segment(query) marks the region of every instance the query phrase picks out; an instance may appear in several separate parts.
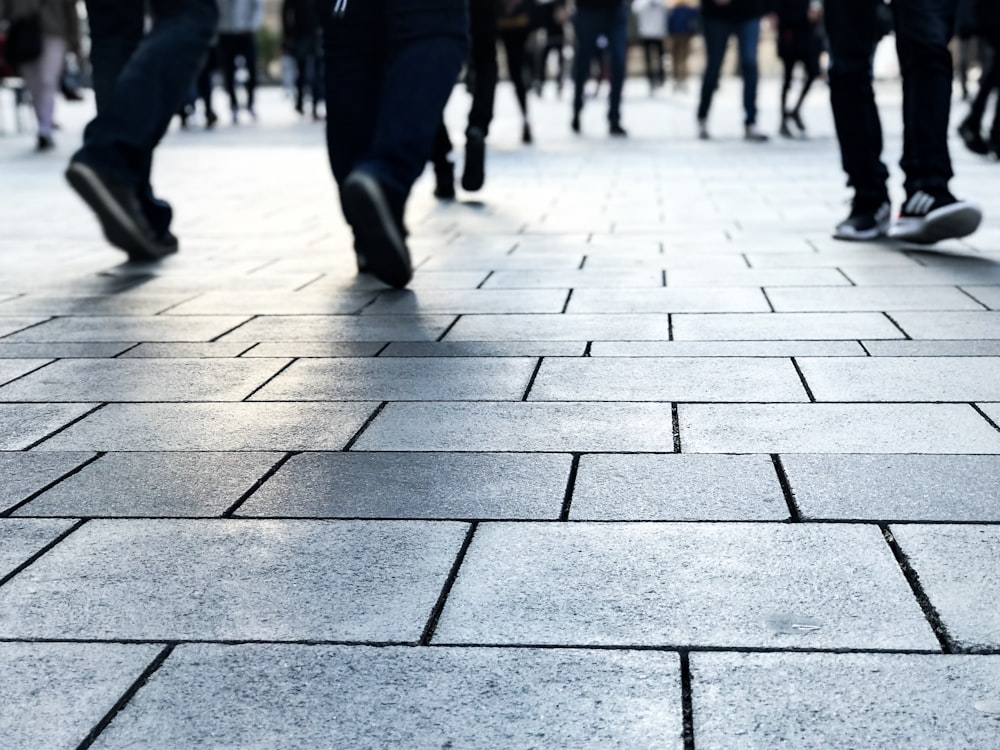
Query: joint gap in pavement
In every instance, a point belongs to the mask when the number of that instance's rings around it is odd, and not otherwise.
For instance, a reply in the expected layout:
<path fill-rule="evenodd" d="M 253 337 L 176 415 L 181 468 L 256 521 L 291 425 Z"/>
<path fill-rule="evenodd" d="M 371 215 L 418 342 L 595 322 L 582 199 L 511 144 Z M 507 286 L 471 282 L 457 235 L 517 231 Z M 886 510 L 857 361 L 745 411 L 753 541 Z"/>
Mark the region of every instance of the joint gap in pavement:
<path fill-rule="evenodd" d="M 0 337 L 0 341 L 20 333 L 31 330 L 44 324 L 67 316 L 54 315 L 49 317 L 44 320 L 31 324 L 10 332 Z"/>
<path fill-rule="evenodd" d="M 121 358 L 127 353 L 137 348 L 142 345 L 142 341 L 129 346 L 125 349 L 113 355 L 113 359 Z"/>
<path fill-rule="evenodd" d="M 917 573 L 911 565 L 907 557 L 892 534 L 889 525 L 881 524 L 880 529 L 917 601 L 927 621 L 939 642 L 942 650 L 946 654 L 956 654 L 956 648 L 939 614 L 923 588 Z"/>
<path fill-rule="evenodd" d="M 857 342 L 864 352 L 867 357 L 872 357 L 872 355 L 869 349 L 867 348 L 862 340 L 858 340 Z"/>
<path fill-rule="evenodd" d="M 357 442 L 361 436 L 371 424 L 382 412 L 388 404 L 388 401 L 382 401 L 365 421 L 358 430 L 345 445 L 341 452 L 349 452 Z"/>
<path fill-rule="evenodd" d="M 586 341 L 585 348 L 582 356 L 588 358 L 592 356 L 591 351 L 592 353 L 592 346 L 594 342 L 592 341 Z"/>
<path fill-rule="evenodd" d="M 774 313 L 776 310 L 773 304 L 768 295 L 766 288 L 762 287 L 761 286 L 761 290 L 766 302 L 769 306 L 770 312 Z"/>
<path fill-rule="evenodd" d="M 471 523 L 451 569 L 420 638 L 419 645 L 426 646 L 430 644 L 443 611 L 448 597 L 457 578 L 461 567 L 478 528 L 478 522 Z"/>
<path fill-rule="evenodd" d="M 290 368 L 294 364 L 298 361 L 298 357 L 293 358 L 276 372 L 262 383 L 251 391 L 248 395 L 241 399 L 242 402 L 248 402 L 252 397 L 258 393 L 279 376 Z"/>
<path fill-rule="evenodd" d="M 674 314 L 669 312 L 667 316 L 668 320 L 668 341 L 674 341 Z"/>
<path fill-rule="evenodd" d="M 802 519 L 800 510 L 797 505 L 794 494 L 783 463 L 779 454 L 771 454 L 770 456 L 784 497 L 789 511 L 789 520 L 793 523 L 800 523 Z"/>
<path fill-rule="evenodd" d="M 928 267 L 927 263 L 917 255 L 916 255 L 911 251 L 904 251 L 904 256 L 915 262 L 917 264 L 922 267 Z"/>
<path fill-rule="evenodd" d="M 740 256 L 742 258 L 746 265 L 748 269 L 752 269 L 753 267 L 746 253 L 741 253 Z"/>
<path fill-rule="evenodd" d="M 494 270 L 490 270 L 482 280 L 475 288 L 478 290 L 484 288 L 484 286 L 492 276 L 493 276 L 495 272 Z"/>
<path fill-rule="evenodd" d="M 204 293 L 197 293 L 186 297 L 163 308 L 154 313 L 154 317 L 157 316 L 163 315 L 169 311 L 189 302 L 195 300 Z"/>
<path fill-rule="evenodd" d="M 209 338 L 209 343 L 213 343 L 217 342 L 225 336 L 237 330 L 247 324 L 257 319 L 262 316 L 256 314 L 249 316 L 247 320 L 243 321 L 227 330 L 210 339 Z"/>
<path fill-rule="evenodd" d="M 970 406 L 990 425 L 996 430 L 1000 433 L 1000 425 L 995 421 L 987 414 L 975 403 L 970 403 Z"/>
<path fill-rule="evenodd" d="M 37 447 L 46 441 L 66 430 L 107 406 L 109 402 L 104 402 L 89 410 L 85 413 L 65 424 L 24 448 L 21 452 L 27 452 Z"/>
<path fill-rule="evenodd" d="M 257 479 L 253 485 L 245 492 L 228 508 L 222 514 L 222 518 L 232 518 L 238 509 L 289 461 L 292 458 L 300 453 L 299 451 L 291 451 L 284 455 L 261 476 Z"/>
<path fill-rule="evenodd" d="M 577 270 L 584 270 L 585 265 L 589 256 L 585 255 L 582 258 Z"/>
<path fill-rule="evenodd" d="M 460 314 L 449 324 L 435 340 L 435 342 L 441 342 L 450 332 L 455 326 L 458 322 L 463 316 Z"/>
<path fill-rule="evenodd" d="M 681 650 L 680 655 L 681 701 L 684 750 L 695 750 L 693 707 L 693 693 L 690 666 L 690 653 L 686 650 Z"/>
<path fill-rule="evenodd" d="M 857 286 L 856 282 L 841 268 L 838 267 L 834 269 L 839 273 L 848 281 L 851 286 Z"/>
<path fill-rule="evenodd" d="M 582 453 L 573 453 L 569 474 L 560 512 L 559 520 L 563 522 L 569 521 L 569 517 Z"/>
<path fill-rule="evenodd" d="M 792 356 L 791 362 L 809 399 L 810 403 L 815 403 L 816 399 L 814 395 L 796 358 Z"/>
<path fill-rule="evenodd" d="M 539 357 L 531 374 L 527 385 L 522 395 L 521 402 L 527 402 L 531 389 L 532 389 L 545 357 Z"/>
<path fill-rule="evenodd" d="M 57 485 L 86 468 L 106 455 L 107 451 L 100 451 L 76 467 L 64 473 L 57 478 L 9 508 L 0 513 L 0 517 L 10 517 L 14 513 Z"/>
<path fill-rule="evenodd" d="M 29 371 L 15 377 L 7 381 L 0 382 L 0 387 L 8 385 L 23 379 L 42 370 L 59 361 L 60 361 L 60 358 L 55 358 L 50 361 L 40 365 Z"/>
<path fill-rule="evenodd" d="M 310 286 L 316 283 L 327 276 L 326 272 L 322 272 L 314 278 L 299 286 L 293 289 L 293 292 L 300 292 L 304 290 Z"/>
<path fill-rule="evenodd" d="M 665 269 L 661 271 L 661 287 L 667 287 L 668 285 L 667 275 L 667 271 Z"/>
<path fill-rule="evenodd" d="M 87 523 L 87 520 L 80 520 L 67 530 L 59 535 L 10 572 L 0 578 L 0 588 L 39 559 L 73 533 Z"/>
<path fill-rule="evenodd" d="M 237 358 L 243 357 L 255 348 L 259 346 L 261 342 L 255 342 L 246 349 L 237 354 Z"/>
<path fill-rule="evenodd" d="M 682 448 L 680 430 L 679 413 L 678 404 L 674 401 L 671 405 L 672 429 L 674 453 L 679 455 L 682 451 Z"/>
<path fill-rule="evenodd" d="M 889 313 L 883 311 L 882 313 L 903 335 L 906 340 L 913 340 L 912 338 L 899 324 Z"/>
<path fill-rule="evenodd" d="M 364 310 L 374 305 L 384 293 L 384 292 L 379 291 L 374 293 L 374 296 L 367 302 L 360 307 L 353 313 L 350 315 L 359 316 L 364 312 Z"/>
<path fill-rule="evenodd" d="M 392 342 L 387 342 L 377 350 L 373 357 L 380 357 L 390 346 Z"/>
<path fill-rule="evenodd" d="M 77 746 L 77 750 L 86 750 L 92 746 L 99 736 L 111 723 L 114 719 L 125 707 L 138 692 L 160 668 L 176 647 L 177 643 L 172 643 L 167 644 L 136 679 L 108 712 L 90 731 L 81 743 Z"/>
<path fill-rule="evenodd" d="M 562 308 L 560 312 L 564 314 L 567 312 L 570 301 L 573 295 L 574 289 L 570 288 L 567 295 Z"/>
<path fill-rule="evenodd" d="M 968 297 L 973 301 L 982 306 L 984 310 L 990 310 L 990 307 L 977 298 L 971 293 L 961 286 L 954 287 L 961 293 Z"/>

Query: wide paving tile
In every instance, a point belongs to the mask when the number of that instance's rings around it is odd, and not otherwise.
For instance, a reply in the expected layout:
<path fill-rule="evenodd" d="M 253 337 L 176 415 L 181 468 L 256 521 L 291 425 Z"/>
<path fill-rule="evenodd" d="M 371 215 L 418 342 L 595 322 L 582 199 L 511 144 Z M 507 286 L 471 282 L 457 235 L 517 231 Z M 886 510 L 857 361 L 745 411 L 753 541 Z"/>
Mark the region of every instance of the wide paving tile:
<path fill-rule="evenodd" d="M 39 453 L 17 451 L 19 452 L 0 452 L 0 513 L 20 502 L 76 468 L 95 455 L 89 452 Z"/>
<path fill-rule="evenodd" d="M 176 317 L 160 316 L 152 317 L 134 316 L 128 317 L 76 316 L 55 319 L 7 337 L 6 342 L 114 342 L 125 341 L 182 342 L 211 341 L 247 320 L 247 316 L 204 316 Z"/>
<path fill-rule="evenodd" d="M 673 316 L 673 338 L 677 340 L 755 340 L 800 339 L 805 340 L 886 339 L 905 338 L 902 332 L 884 315 L 877 313 L 761 313 L 757 314 L 716 314 L 712 315 L 684 314 Z"/>
<path fill-rule="evenodd" d="M 7 576 L 31 557 L 72 527 L 74 522 L 69 520 L 37 520 L 0 518 L 0 578 Z"/>
<path fill-rule="evenodd" d="M 98 404 L 0 404 L 0 451 L 15 451 L 24 450 L 95 408 Z"/>
<path fill-rule="evenodd" d="M 817 401 L 850 402 L 963 402 L 1000 400 L 1000 357 L 928 357 L 918 358 L 896 357 L 873 357 L 852 359 L 802 358 L 797 360 L 805 379 Z"/>

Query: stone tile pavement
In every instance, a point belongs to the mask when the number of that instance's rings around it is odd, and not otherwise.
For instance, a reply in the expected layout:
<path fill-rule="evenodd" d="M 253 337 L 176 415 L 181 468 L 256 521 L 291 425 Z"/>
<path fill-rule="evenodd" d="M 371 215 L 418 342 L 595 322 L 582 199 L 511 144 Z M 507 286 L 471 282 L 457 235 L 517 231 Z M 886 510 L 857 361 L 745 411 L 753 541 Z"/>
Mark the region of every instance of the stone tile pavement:
<path fill-rule="evenodd" d="M 847 211 L 825 91 L 814 93 L 807 116 L 812 138 L 754 146 L 740 141 L 739 83 L 723 82 L 708 144 L 693 139 L 693 94 L 648 94 L 637 80 L 626 91 L 627 142 L 607 140 L 600 101 L 588 104 L 581 138 L 568 133 L 567 101 L 532 99 L 537 146 L 520 147 L 512 93 L 500 90 L 484 191 L 438 205 L 426 176 L 417 186 L 408 216 L 417 271 L 411 291 L 395 292 L 358 276 L 325 161 L 320 125 L 297 121 L 279 91 L 263 91 L 259 124 L 171 133 L 157 157 L 156 186 L 174 201 L 183 252 L 159 265 L 124 265 L 59 176 L 90 109 L 62 106 L 59 151 L 38 157 L 27 135 L 0 137 L 0 747 L 21 748 L 822 748 L 1000 748 L 1000 188 L 1000 166 L 955 150 L 955 191 L 984 203 L 988 219 L 975 237 L 933 248 L 836 244 L 828 231 Z M 899 157 L 899 92 L 883 84 L 888 160 Z M 468 101 L 458 90 L 446 114 L 457 136 Z M 775 82 L 761 90 L 764 113 L 777 111 Z"/>

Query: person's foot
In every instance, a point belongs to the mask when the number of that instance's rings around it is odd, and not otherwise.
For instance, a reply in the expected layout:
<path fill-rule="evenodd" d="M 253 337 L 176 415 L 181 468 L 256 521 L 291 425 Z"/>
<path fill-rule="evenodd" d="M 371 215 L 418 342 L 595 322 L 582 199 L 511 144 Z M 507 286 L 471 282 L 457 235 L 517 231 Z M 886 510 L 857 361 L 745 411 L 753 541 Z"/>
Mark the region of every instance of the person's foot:
<path fill-rule="evenodd" d="M 627 137 L 628 135 L 627 131 L 622 127 L 620 123 L 616 122 L 612 122 L 609 126 L 609 134 L 613 137 L 621 137 L 619 138 Z"/>
<path fill-rule="evenodd" d="M 574 112 L 571 121 L 571 128 L 572 132 L 576 134 L 580 134 L 581 130 L 580 117 L 580 113 L 578 112 Z"/>
<path fill-rule="evenodd" d="M 698 134 L 698 138 L 701 140 L 710 140 L 710 135 L 707 126 L 707 120 L 703 119 L 699 119 L 697 122 Z"/>
<path fill-rule="evenodd" d="M 795 108 L 789 115 L 796 127 L 802 135 L 806 134 L 807 130 L 799 110 Z"/>
<path fill-rule="evenodd" d="M 213 110 L 208 110 L 206 113 L 206 129 L 213 129 L 218 120 L 218 116 L 216 114 Z"/>
<path fill-rule="evenodd" d="M 779 135 L 786 138 L 793 138 L 794 135 L 788 125 L 788 121 L 790 117 L 790 113 L 785 113 L 782 118 L 781 125 L 779 129 Z"/>
<path fill-rule="evenodd" d="M 978 125 L 974 125 L 969 118 L 965 118 L 960 124 L 957 131 L 967 149 L 974 153 L 981 155 L 987 155 L 990 151 L 990 144 L 983 138 Z"/>
<path fill-rule="evenodd" d="M 53 138 L 49 135 L 39 134 L 37 138 L 36 149 L 37 152 L 45 152 L 54 149 L 55 145 Z"/>
<path fill-rule="evenodd" d="M 529 123 L 525 122 L 522 128 L 522 144 L 529 145 L 533 143 L 533 135 L 531 127 Z"/>
<path fill-rule="evenodd" d="M 177 251 L 177 240 L 169 232 L 158 234 L 150 224 L 144 212 L 135 189 L 114 181 L 88 165 L 75 160 L 70 162 L 66 172 L 66 178 L 72 187 L 96 214 L 108 241 L 128 254 L 131 260 L 144 261 L 155 261 Z"/>
<path fill-rule="evenodd" d="M 239 124 L 239 118 L 238 116 L 239 112 L 237 108 L 231 108 L 231 120 L 233 125 Z"/>
<path fill-rule="evenodd" d="M 891 215 L 891 205 L 887 196 L 877 197 L 854 196 L 850 215 L 836 226 L 833 233 L 835 239 L 850 241 L 873 241 L 886 237 L 889 231 Z"/>
<path fill-rule="evenodd" d="M 454 164 L 449 160 L 445 160 L 442 164 L 434 164 L 435 182 L 434 196 L 439 199 L 444 200 L 453 200 L 456 196 L 454 181 Z"/>
<path fill-rule="evenodd" d="M 890 231 L 890 238 L 920 244 L 932 244 L 942 240 L 960 238 L 970 235 L 978 228 L 982 218 L 982 212 L 979 207 L 968 201 L 958 200 L 945 189 L 935 191 L 919 190 L 910 195 L 904 203 L 897 220 Z"/>
<path fill-rule="evenodd" d="M 755 124 L 751 123 L 746 125 L 745 124 L 744 140 L 749 142 L 760 143 L 767 142 L 770 138 L 765 134 L 761 133 L 757 128 Z"/>
<path fill-rule="evenodd" d="M 475 192 L 482 188 L 485 178 L 485 135 L 482 129 L 475 127 L 470 127 L 466 134 L 465 163 L 461 183 L 464 190 Z"/>
<path fill-rule="evenodd" d="M 346 179 L 341 188 L 341 198 L 346 219 L 354 231 L 360 266 L 386 284 L 396 288 L 404 288 L 413 276 L 410 255 L 404 239 L 401 217 L 397 218 L 386 190 L 374 177 L 356 168 Z"/>
<path fill-rule="evenodd" d="M 990 149 L 997 158 L 1000 158 L 1000 129 L 991 131 L 989 139 L 989 145 Z"/>

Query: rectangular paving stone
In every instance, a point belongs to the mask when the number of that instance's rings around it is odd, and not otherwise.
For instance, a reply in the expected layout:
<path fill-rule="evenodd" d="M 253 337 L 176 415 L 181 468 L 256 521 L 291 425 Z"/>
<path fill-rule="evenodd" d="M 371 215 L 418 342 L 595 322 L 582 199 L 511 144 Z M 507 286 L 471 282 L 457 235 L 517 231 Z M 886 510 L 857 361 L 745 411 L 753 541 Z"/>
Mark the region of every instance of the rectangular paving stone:
<path fill-rule="evenodd" d="M 480 525 L 451 591 L 433 641 L 439 644 L 498 644 L 792 648 L 938 648 L 938 644 L 878 527 L 859 525 L 721 524 L 498 524 Z"/>
<path fill-rule="evenodd" d="M 435 316 L 272 316 L 258 317 L 223 337 L 222 341 L 280 342 L 287 345 L 291 342 L 356 342 L 419 341 L 433 341 L 438 339 L 455 319 L 453 315 Z"/>
<path fill-rule="evenodd" d="M 583 268 L 590 271 L 620 270 L 666 270 L 668 274 L 676 269 L 694 269 L 724 271 L 737 270 L 747 268 L 746 263 L 742 256 L 735 253 L 731 255 L 721 254 L 699 254 L 694 252 L 674 251 L 658 255 L 651 254 L 646 257 L 637 256 L 599 255 L 588 255 Z"/>
<path fill-rule="evenodd" d="M 6 316 L 0 315 L 0 338 L 9 337 L 9 335 L 43 322 L 47 319 L 47 316 L 34 316 L 30 317 Z"/>
<path fill-rule="evenodd" d="M 0 451 L 18 451 L 23 450 L 96 407 L 98 404 L 0 404 Z"/>
<path fill-rule="evenodd" d="M 1000 338 L 989 340 L 961 340 L 957 341 L 939 340 L 927 340 L 923 341 L 903 340 L 867 341 L 861 342 L 872 356 L 903 357 L 947 357 L 1000 356 Z"/>
<path fill-rule="evenodd" d="M 902 286 L 933 285 L 955 286 L 960 285 L 995 284 L 1000 282 L 1000 269 L 994 264 L 979 263 L 966 268 L 961 266 L 947 267 L 937 267 L 917 266 L 904 268 L 900 267 L 884 267 L 880 266 L 866 267 L 847 264 L 842 270 L 857 285 L 898 285 Z"/>
<path fill-rule="evenodd" d="M 160 358 L 167 359 L 200 358 L 231 358 L 240 356 L 250 346 L 245 342 L 201 342 L 197 343 L 143 343 L 123 353 L 120 359 L 155 359 Z"/>
<path fill-rule="evenodd" d="M 1000 521 L 1000 506 L 997 501 L 1000 484 L 1000 455 L 829 455 L 785 454 L 782 461 L 802 517 L 809 519 L 992 522 Z"/>
<path fill-rule="evenodd" d="M 867 453 L 990 454 L 1000 452 L 1000 435 L 971 406 L 956 404 L 747 404 L 740 405 L 682 404 L 678 407 L 682 451 L 697 453 Z"/>
<path fill-rule="evenodd" d="M 524 313 L 561 313 L 568 297 L 568 289 L 536 289 L 532 290 L 500 289 L 474 290 L 436 290 L 415 294 L 408 292 L 387 292 L 380 295 L 374 303 L 363 311 L 363 315 L 376 314 L 428 314 L 443 313 L 466 314 L 488 313 L 495 314 Z"/>
<path fill-rule="evenodd" d="M 350 453 L 307 453 L 293 457 L 236 512 L 241 516 L 339 518 L 436 519 L 559 519 L 571 463 L 569 455 L 413 453 Z"/>
<path fill-rule="evenodd" d="M 1000 675 L 1000 657 L 886 654 L 697 653 L 691 655 L 692 697 L 695 741 L 699 750 L 794 747 L 800 750 L 854 750 L 858 748 L 918 748 L 922 750 L 987 749 L 996 746 L 996 717 L 976 708 L 994 702 Z"/>
<path fill-rule="evenodd" d="M 670 288 L 614 290 L 587 289 L 575 290 L 569 301 L 567 312 L 580 314 L 595 313 L 663 313 L 768 312 L 770 308 L 760 288 L 747 288 L 735 287 L 726 289 Z"/>
<path fill-rule="evenodd" d="M 994 286 L 964 286 L 963 290 L 973 297 L 978 301 L 992 310 L 1000 310 L 1000 278 Z"/>
<path fill-rule="evenodd" d="M 0 341 L 0 359 L 41 358 L 46 359 L 81 358 L 113 357 L 124 352 L 136 343 L 120 343 L 109 342 L 77 343 L 68 342 L 58 343 L 7 343 Z"/>
<path fill-rule="evenodd" d="M 996 606 L 1000 597 L 1000 585 L 996 573 L 996 562 L 1000 557 L 1000 526 L 892 525 L 891 531 L 920 580 L 923 589 L 942 621 L 951 639 L 962 648 L 997 649 L 1000 645 L 1000 609 Z"/>
<path fill-rule="evenodd" d="M 902 332 L 884 315 L 877 313 L 757 313 L 753 314 L 680 314 L 673 317 L 673 339 L 678 340 L 765 340 L 788 339 L 807 340 L 882 339 L 905 338 Z"/>
<path fill-rule="evenodd" d="M 767 357 L 820 356 L 826 357 L 845 356 L 865 356 L 865 351 L 857 341 L 766 341 L 667 341 L 645 342 L 619 341 L 593 341 L 590 350 L 590 357 Z"/>
<path fill-rule="evenodd" d="M 571 520 L 633 521 L 786 520 L 790 515 L 770 456 L 750 455 L 728 455 L 664 454 L 660 455 L 585 455 L 580 460 L 570 511 Z"/>
<path fill-rule="evenodd" d="M 843 289 L 835 287 L 799 287 L 769 288 L 765 290 L 776 312 L 892 311 L 981 310 L 983 306 L 956 288 L 938 286 L 886 287 L 866 286 Z"/>
<path fill-rule="evenodd" d="M 586 342 L 554 341 L 529 341 L 525 342 L 509 341 L 487 342 L 465 341 L 442 341 L 440 342 L 405 342 L 391 343 L 380 353 L 380 357 L 529 357 L 555 356 L 578 357 L 585 355 Z"/>
<path fill-rule="evenodd" d="M 508 254 L 503 252 L 487 253 L 462 253 L 436 253 L 418 267 L 422 271 L 451 271 L 474 270 L 492 271 L 501 270 L 571 270 L 579 268 L 583 258 L 583 252 L 559 254 L 536 252 L 516 253 Z"/>
<path fill-rule="evenodd" d="M 984 403 L 978 405 L 988 417 L 990 419 L 995 423 L 1000 424 L 1000 403 Z"/>
<path fill-rule="evenodd" d="M 19 452 L 0 452 L 0 513 L 10 508 L 91 458 L 94 454 L 86 452 L 48 453 Z"/>
<path fill-rule="evenodd" d="M 467 532 L 464 523 L 372 522 L 363 525 L 332 521 L 171 520 L 97 521 L 92 521 L 0 589 L 0 638 L 191 640 L 323 640 L 387 642 L 417 642 Z"/>
<path fill-rule="evenodd" d="M 544 359 L 529 394 L 531 401 L 687 401 L 732 402 L 809 401 L 808 397 L 790 360 L 770 358 L 550 358 Z"/>
<path fill-rule="evenodd" d="M 30 294 L 0 305 L 0 315 L 82 316 L 125 316 L 130 315 L 153 316 L 185 300 L 189 296 L 182 293 L 166 294 L 136 294 L 125 293 L 105 295 L 83 296 L 76 294 L 61 295 L 43 294 Z"/>
<path fill-rule="evenodd" d="M 462 316 L 445 337 L 446 341 L 577 341 L 604 340 L 665 340 L 669 338 L 669 320 L 667 314 L 583 314 L 493 315 Z"/>
<path fill-rule="evenodd" d="M 376 401 L 521 400 L 537 363 L 535 358 L 379 358 L 308 360 L 297 361 L 271 381 L 253 396 L 253 401 Z"/>
<path fill-rule="evenodd" d="M 947 339 L 951 340 L 972 339 L 1000 339 L 1000 312 L 992 311 L 980 312 L 900 312 L 893 315 L 894 319 L 909 336 L 915 339 Z"/>
<path fill-rule="evenodd" d="M 219 516 L 254 486 L 281 457 L 281 453 L 154 453 L 134 452 L 130 453 L 109 453 L 17 510 L 15 516 L 98 517 L 194 517 Z M 37 453 L 38 457 L 65 455 Z"/>
<path fill-rule="evenodd" d="M 47 359 L 0 359 L 0 386 L 21 377 L 26 374 L 38 369 L 52 361 Z"/>
<path fill-rule="evenodd" d="M 301 342 L 291 341 L 289 342 L 263 342 L 254 345 L 240 356 L 247 358 L 269 357 L 322 358 L 345 357 L 367 357 L 376 355 L 387 345 L 382 342 Z M 236 345 L 246 349 L 246 342 L 240 342 Z"/>
<path fill-rule="evenodd" d="M 58 402 L 91 399 L 108 402 L 239 401 L 248 396 L 289 363 L 288 359 L 121 359 L 79 359 L 58 361 L 41 370 L 0 388 L 0 401 L 27 401 Z"/>
<path fill-rule="evenodd" d="M 744 269 L 724 270 L 678 269 L 670 271 L 667 276 L 667 287 L 742 287 L 827 286 L 842 288 L 850 284 L 847 278 L 836 269 L 820 268 L 766 268 L 760 269 L 742 268 Z"/>
<path fill-rule="evenodd" d="M 571 270 L 501 271 L 493 272 L 483 285 L 483 289 L 534 289 L 545 288 L 566 289 L 570 288 L 577 289 L 606 288 L 617 289 L 633 287 L 661 287 L 663 283 L 662 273 L 655 269 L 613 270 L 593 270 Z"/>
<path fill-rule="evenodd" d="M 390 403 L 372 422 L 352 448 L 361 451 L 583 452 L 673 452 L 672 418 L 670 404 L 542 403 L 518 402 L 451 402 L 447 403 Z"/>
<path fill-rule="evenodd" d="M 0 732 L 5 750 L 36 750 L 40 748 L 76 748 L 111 710 L 162 649 L 157 645 L 38 643 L 0 643 Z"/>
<path fill-rule="evenodd" d="M 148 317 L 136 316 L 125 317 L 79 316 L 54 319 L 8 337 L 4 341 L 13 342 L 109 342 L 132 341 L 173 342 L 196 341 L 210 341 L 247 320 L 246 316 L 169 317 L 165 316 Z"/>
<path fill-rule="evenodd" d="M 75 520 L 43 520 L 0 518 L 0 578 L 5 577 L 73 526 Z"/>
<path fill-rule="evenodd" d="M 233 747 L 459 748 L 489 750 L 506 747 L 683 749 L 680 702 L 680 669 L 677 654 L 621 651 L 510 649 L 390 648 L 284 645 L 242 645 L 186 644 L 179 647 L 101 736 L 94 747 L 106 750 L 129 747 L 167 748 L 211 746 L 222 738 Z"/>
<path fill-rule="evenodd" d="M 1000 357 L 928 357 L 918 358 L 896 357 L 870 357 L 852 359 L 802 358 L 797 361 L 812 392 L 818 401 L 859 402 L 924 402 L 1000 400 Z"/>
<path fill-rule="evenodd" d="M 264 451 L 341 450 L 378 406 L 371 402 L 340 404 L 319 403 L 307 404 L 238 402 L 234 403 L 155 403 L 111 404 L 40 445 L 39 450 L 170 451 Z"/>
<path fill-rule="evenodd" d="M 377 296 L 375 292 L 356 292 L 342 291 L 335 295 L 315 290 L 277 294 L 272 291 L 265 290 L 256 292 L 238 291 L 209 291 L 174 307 L 167 311 L 167 315 L 293 315 L 304 314 L 319 315 L 352 314 L 359 312 Z"/>
<path fill-rule="evenodd" d="M 747 258 L 752 268 L 852 268 L 871 266 L 882 268 L 905 269 L 909 267 L 919 267 L 914 260 L 892 248 L 882 248 L 872 244 L 868 244 L 863 247 L 841 248 L 819 252 L 801 252 L 767 253 L 752 251 L 747 253 Z"/>

